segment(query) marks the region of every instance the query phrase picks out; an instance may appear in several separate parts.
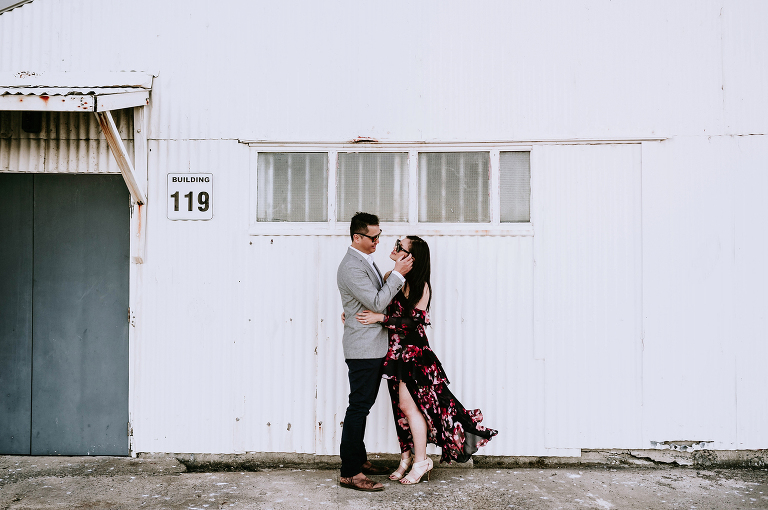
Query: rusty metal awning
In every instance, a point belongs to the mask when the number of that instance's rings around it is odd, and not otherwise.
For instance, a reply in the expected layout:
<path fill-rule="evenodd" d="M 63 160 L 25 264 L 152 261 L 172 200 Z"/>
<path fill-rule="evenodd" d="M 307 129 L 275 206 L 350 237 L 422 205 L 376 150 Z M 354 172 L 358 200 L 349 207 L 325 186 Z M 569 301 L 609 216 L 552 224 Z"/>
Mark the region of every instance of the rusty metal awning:
<path fill-rule="evenodd" d="M 0 14 L 12 10 L 25 4 L 34 1 L 32 0 L 0 0 Z"/>
<path fill-rule="evenodd" d="M 153 76 L 147 73 L 137 72 L 0 72 L 0 110 L 29 111 L 70 111 L 100 112 L 148 105 Z"/>
<path fill-rule="evenodd" d="M 140 72 L 0 72 L 0 111 L 67 112 L 92 112 L 96 115 L 111 151 L 115 158 L 130 192 L 138 204 L 146 205 L 147 156 L 146 119 L 143 108 L 149 104 L 149 94 L 152 86 L 153 74 Z M 134 108 L 134 144 L 136 167 L 132 163 L 112 117 L 111 110 Z"/>

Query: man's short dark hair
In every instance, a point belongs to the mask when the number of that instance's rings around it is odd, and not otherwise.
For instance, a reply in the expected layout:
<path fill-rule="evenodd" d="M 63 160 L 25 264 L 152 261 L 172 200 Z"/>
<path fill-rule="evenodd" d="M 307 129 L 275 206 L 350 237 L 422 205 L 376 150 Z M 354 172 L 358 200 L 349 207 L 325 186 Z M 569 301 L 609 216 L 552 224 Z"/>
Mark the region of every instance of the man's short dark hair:
<path fill-rule="evenodd" d="M 354 234 L 359 233 L 368 234 L 368 227 L 372 225 L 377 227 L 379 224 L 379 218 L 375 215 L 363 212 L 358 212 L 351 218 L 350 229 L 350 237 L 354 242 Z"/>

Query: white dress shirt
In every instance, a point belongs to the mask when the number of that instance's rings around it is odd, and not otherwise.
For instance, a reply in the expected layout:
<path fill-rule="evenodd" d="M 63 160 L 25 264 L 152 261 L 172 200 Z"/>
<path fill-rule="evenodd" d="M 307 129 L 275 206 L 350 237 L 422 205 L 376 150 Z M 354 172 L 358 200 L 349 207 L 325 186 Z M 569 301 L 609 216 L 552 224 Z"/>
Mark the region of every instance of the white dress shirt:
<path fill-rule="evenodd" d="M 374 265 L 374 259 L 370 254 L 366 254 L 355 248 L 350 245 L 350 248 L 362 255 L 364 258 L 374 270 L 374 272 L 378 278 L 379 273 Z M 401 275 L 398 271 L 392 270 L 390 274 L 395 275 L 400 279 L 402 283 L 405 283 L 405 279 L 403 275 Z M 383 287 L 383 281 L 380 280 L 379 282 Z"/>

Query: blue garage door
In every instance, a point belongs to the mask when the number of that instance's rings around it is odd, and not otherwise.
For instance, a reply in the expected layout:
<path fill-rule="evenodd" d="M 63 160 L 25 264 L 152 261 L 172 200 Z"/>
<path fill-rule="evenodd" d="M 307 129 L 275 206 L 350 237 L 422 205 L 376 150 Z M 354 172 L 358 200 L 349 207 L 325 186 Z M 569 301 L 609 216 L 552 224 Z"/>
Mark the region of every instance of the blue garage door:
<path fill-rule="evenodd" d="M 128 299 L 129 277 L 129 194 L 120 176 L 0 174 L 0 235 L 4 246 L 0 252 L 1 287 L 0 294 L 0 454 L 63 455 L 128 455 Z"/>

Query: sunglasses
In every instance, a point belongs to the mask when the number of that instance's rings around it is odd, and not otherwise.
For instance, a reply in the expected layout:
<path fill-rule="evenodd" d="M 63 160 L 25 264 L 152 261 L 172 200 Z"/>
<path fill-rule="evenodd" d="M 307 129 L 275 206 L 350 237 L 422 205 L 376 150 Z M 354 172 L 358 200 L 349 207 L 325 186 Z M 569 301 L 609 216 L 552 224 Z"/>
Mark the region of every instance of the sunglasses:
<path fill-rule="evenodd" d="M 404 252 L 409 255 L 411 254 L 411 252 L 403 248 L 400 240 L 399 239 L 395 241 L 395 248 L 396 252 Z"/>
<path fill-rule="evenodd" d="M 381 234 L 383 231 L 380 231 L 379 234 L 378 234 L 374 236 L 370 236 L 366 234 L 360 233 L 355 233 L 355 235 L 360 235 L 368 238 L 372 240 L 370 241 L 376 242 L 380 238 Z"/>

